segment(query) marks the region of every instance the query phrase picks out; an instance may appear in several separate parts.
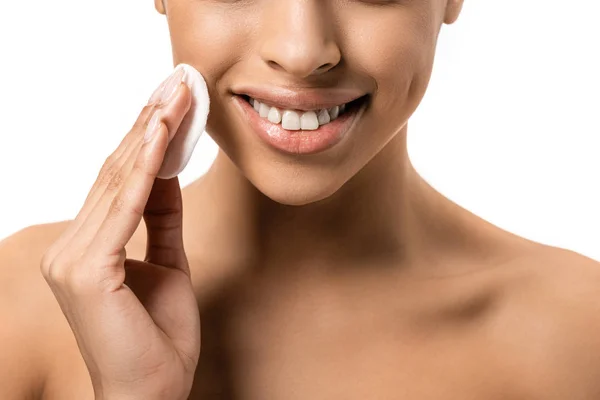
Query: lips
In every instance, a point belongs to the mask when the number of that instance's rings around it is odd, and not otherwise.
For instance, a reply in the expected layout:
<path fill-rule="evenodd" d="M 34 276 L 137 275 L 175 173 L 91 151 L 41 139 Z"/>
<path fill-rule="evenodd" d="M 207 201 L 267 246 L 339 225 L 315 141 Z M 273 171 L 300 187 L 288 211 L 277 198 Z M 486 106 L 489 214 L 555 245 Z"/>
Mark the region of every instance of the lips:
<path fill-rule="evenodd" d="M 346 108 L 350 108 L 354 104 L 364 100 L 365 96 L 346 104 L 339 106 L 335 106 L 329 109 L 321 109 L 312 111 L 286 110 L 276 106 L 270 106 L 266 104 L 247 96 L 241 96 L 252 105 L 257 113 L 262 117 L 275 124 L 281 124 L 284 129 L 289 130 L 316 130 L 321 126 L 332 122 L 345 112 Z"/>
<path fill-rule="evenodd" d="M 237 86 L 232 88 L 232 93 L 239 96 L 246 96 L 254 99 L 269 106 L 284 109 L 303 111 L 314 111 L 322 109 L 328 109 L 355 101 L 365 95 L 365 91 L 352 88 L 324 88 L 320 89 L 302 88 L 290 89 L 283 87 L 271 85 L 251 86 Z"/>
<path fill-rule="evenodd" d="M 248 96 L 234 95 L 234 103 L 244 121 L 261 140 L 270 147 L 286 154 L 303 155 L 308 155 L 323 152 L 333 147 L 342 141 L 352 129 L 366 108 L 368 101 L 368 96 L 364 95 L 347 104 L 345 112 L 338 116 L 335 120 L 320 126 L 313 130 L 286 130 L 279 124 L 275 124 L 260 116 L 251 104 Z M 318 105 L 328 105 L 322 102 Z"/>

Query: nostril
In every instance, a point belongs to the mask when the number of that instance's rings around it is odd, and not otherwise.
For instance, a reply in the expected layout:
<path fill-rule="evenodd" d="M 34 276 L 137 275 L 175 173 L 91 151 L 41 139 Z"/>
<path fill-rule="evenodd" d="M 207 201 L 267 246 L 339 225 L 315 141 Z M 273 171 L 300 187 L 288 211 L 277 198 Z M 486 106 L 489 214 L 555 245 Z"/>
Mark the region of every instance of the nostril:
<path fill-rule="evenodd" d="M 283 70 L 283 68 L 276 62 L 272 60 L 269 60 L 268 63 L 268 65 L 272 68 L 276 70 Z"/>
<path fill-rule="evenodd" d="M 315 70 L 315 72 L 319 73 L 323 73 L 328 71 L 332 69 L 335 66 L 331 63 L 327 63 L 322 65 Z"/>
<path fill-rule="evenodd" d="M 326 63 L 316 68 L 312 71 L 311 75 L 324 73 L 330 70 L 336 66 L 332 63 Z M 286 71 L 287 69 L 277 62 L 273 60 L 268 60 L 267 63 L 269 66 L 275 70 L 280 71 Z"/>

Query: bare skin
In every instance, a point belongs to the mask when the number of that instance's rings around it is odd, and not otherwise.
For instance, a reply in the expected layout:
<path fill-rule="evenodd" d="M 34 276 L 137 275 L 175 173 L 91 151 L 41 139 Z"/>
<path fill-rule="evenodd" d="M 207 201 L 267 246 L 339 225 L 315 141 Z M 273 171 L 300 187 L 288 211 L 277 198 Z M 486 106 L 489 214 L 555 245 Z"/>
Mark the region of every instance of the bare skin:
<path fill-rule="evenodd" d="M 514 257 L 493 262 L 482 257 L 453 258 L 439 278 L 406 274 L 397 266 L 381 263 L 347 265 L 313 264 L 265 268 L 228 261 L 208 263 L 201 259 L 222 260 L 228 256 L 213 245 L 214 229 L 206 229 L 205 236 L 185 235 L 186 248 L 215 249 L 204 252 L 190 250 L 190 266 L 202 319 L 202 350 L 190 399 L 226 399 L 299 398 L 334 399 L 395 398 L 447 399 L 450 393 L 458 399 L 593 399 L 600 395 L 599 375 L 600 325 L 598 318 L 600 275 L 599 263 L 568 251 L 519 240 L 499 230 L 494 232 L 505 239 L 504 254 L 513 253 Z M 1 303 L 3 360 L 0 366 L 3 399 L 94 399 L 90 377 L 71 330 L 46 283 L 39 273 L 39 257 L 71 222 L 29 227 L 0 244 L 2 295 Z M 209 204 L 208 176 L 183 190 L 186 204 Z M 145 256 L 143 224 L 127 247 L 130 258 L 141 259 Z M 474 217 L 470 220 L 481 227 L 487 225 Z"/>
<path fill-rule="evenodd" d="M 600 397 L 600 271 L 598 263 L 575 253 L 535 243 L 497 228 L 450 201 L 428 185 L 412 167 L 406 149 L 407 121 L 425 92 L 439 25 L 457 19 L 461 1 L 398 2 L 380 9 L 362 2 L 333 2 L 345 39 L 339 39 L 317 16 L 323 1 L 242 2 L 235 11 L 223 2 L 170 0 L 167 8 L 157 0 L 157 11 L 168 14 L 176 59 L 196 66 L 207 79 L 212 100 L 208 131 L 222 149 L 208 173 L 182 190 L 183 213 L 176 210 L 177 179 L 153 184 L 165 190 L 173 220 L 183 219 L 182 241 L 187 262 L 168 259 L 177 242 L 139 224 L 125 246 L 128 260 L 161 260 L 188 271 L 196 310 L 184 301 L 161 308 L 177 323 L 199 311 L 202 323 L 202 345 L 189 399 L 492 399 L 592 399 Z M 83 295 L 69 300 L 52 291 L 39 266 L 78 222 L 95 234 L 105 215 L 92 213 L 74 220 L 28 228 L 0 243 L 0 346 L 0 399 L 100 399 L 92 362 L 103 361 L 93 350 L 125 340 L 123 335 L 108 336 L 104 326 L 91 325 L 97 312 L 80 312 L 81 325 L 66 308 L 98 307 Z M 251 78 L 259 82 L 276 82 L 307 91 L 337 79 L 340 85 L 354 85 L 372 96 L 372 105 L 351 137 L 338 151 L 306 158 L 284 156 L 260 144 L 235 112 L 225 91 Z M 224 17 L 246 21 L 250 30 L 259 17 L 270 17 L 266 11 L 295 16 L 296 30 L 283 19 L 269 18 L 261 32 L 234 32 L 200 44 L 191 41 L 207 36 L 207 22 Z M 108 207 L 144 150 L 115 162 L 119 175 L 100 179 L 96 191 Z M 169 132 L 188 105 L 189 92 L 181 88 L 170 113 L 165 113 Z M 342 22 L 361 15 L 365 26 L 353 19 L 352 29 L 371 33 L 368 49 Z M 84 235 L 69 238 L 67 249 L 54 252 L 57 257 L 75 248 Z M 146 226 L 158 222 L 170 216 L 146 213 Z M 393 54 L 401 65 L 368 61 Z M 91 346 L 86 326 L 104 334 Z M 127 140 L 141 147 L 141 133 L 133 129 Z M 143 332 L 125 346 L 131 348 L 147 339 Z M 149 198 L 146 211 L 156 206 L 160 197 L 156 193 Z M 131 179 L 131 187 L 146 190 L 153 186 Z M 109 220 L 118 223 L 127 219 L 117 213 Z M 288 53 L 282 44 L 299 46 Z M 193 59 L 195 52 L 213 56 Z M 243 56 L 235 50 L 253 48 Z M 267 68 L 256 60 L 271 60 Z M 175 297 L 161 298 L 160 306 Z M 139 366 L 123 364 L 125 371 Z M 188 35 L 192 25 L 198 34 Z M 241 39 L 253 41 L 249 47 Z"/>

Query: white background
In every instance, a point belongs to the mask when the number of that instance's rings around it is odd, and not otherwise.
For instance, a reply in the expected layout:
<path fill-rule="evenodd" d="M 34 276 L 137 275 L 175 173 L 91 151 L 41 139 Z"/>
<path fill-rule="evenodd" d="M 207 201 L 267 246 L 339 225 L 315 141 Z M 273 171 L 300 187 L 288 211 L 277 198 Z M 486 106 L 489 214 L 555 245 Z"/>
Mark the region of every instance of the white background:
<path fill-rule="evenodd" d="M 458 23 L 442 28 L 433 75 L 427 94 L 409 125 L 409 152 L 416 167 L 429 182 L 449 198 L 500 227 L 540 242 L 571 249 L 600 261 L 600 6 L 597 0 L 467 0 Z M 0 11 L 0 239 L 30 225 L 73 218 L 82 204 L 104 160 L 120 142 L 156 85 L 169 74 L 173 66 L 165 17 L 155 12 L 152 0 L 55 1 L 4 1 Z M 203 174 L 214 159 L 218 147 L 204 134 L 188 167 L 179 178 L 184 186 Z"/>

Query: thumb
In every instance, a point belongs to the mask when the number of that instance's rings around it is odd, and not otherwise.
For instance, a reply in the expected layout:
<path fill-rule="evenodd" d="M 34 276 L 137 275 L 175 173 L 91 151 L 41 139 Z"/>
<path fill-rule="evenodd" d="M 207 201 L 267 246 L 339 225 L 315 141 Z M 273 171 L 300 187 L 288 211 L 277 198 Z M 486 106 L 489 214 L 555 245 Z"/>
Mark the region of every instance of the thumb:
<path fill-rule="evenodd" d="M 147 240 L 145 261 L 167 267 L 180 269 L 189 275 L 189 267 L 183 244 L 182 218 L 183 214 L 182 196 L 178 176 L 170 179 L 155 179 L 143 216 L 147 230 Z"/>

